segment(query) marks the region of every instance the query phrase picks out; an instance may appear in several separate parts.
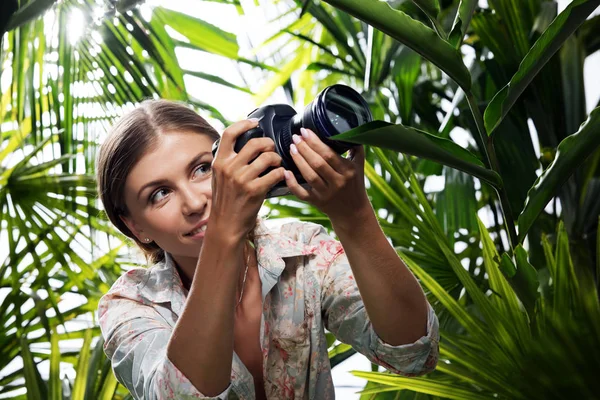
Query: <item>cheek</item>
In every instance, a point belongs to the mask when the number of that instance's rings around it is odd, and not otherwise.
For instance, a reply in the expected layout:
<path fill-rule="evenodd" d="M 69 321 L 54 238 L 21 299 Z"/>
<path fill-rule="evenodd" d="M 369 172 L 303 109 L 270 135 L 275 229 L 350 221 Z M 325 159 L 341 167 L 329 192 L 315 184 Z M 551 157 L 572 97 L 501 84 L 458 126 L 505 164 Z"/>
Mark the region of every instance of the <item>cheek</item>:
<path fill-rule="evenodd" d="M 170 201 L 162 207 L 150 210 L 145 213 L 144 218 L 148 225 L 148 228 L 158 234 L 171 234 L 176 231 L 180 224 L 180 218 L 181 214 L 178 207 L 171 201 Z"/>

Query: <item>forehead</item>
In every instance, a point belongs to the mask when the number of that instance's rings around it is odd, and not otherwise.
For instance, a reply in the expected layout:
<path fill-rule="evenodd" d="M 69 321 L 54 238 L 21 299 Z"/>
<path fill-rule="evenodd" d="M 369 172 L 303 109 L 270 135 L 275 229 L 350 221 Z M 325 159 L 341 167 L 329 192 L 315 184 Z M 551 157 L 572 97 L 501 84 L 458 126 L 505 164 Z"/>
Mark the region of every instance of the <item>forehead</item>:
<path fill-rule="evenodd" d="M 157 140 L 144 154 L 131 170 L 126 181 L 126 186 L 130 189 L 136 189 L 148 182 L 157 179 L 168 178 L 169 174 L 174 172 L 178 173 L 186 168 L 188 163 L 200 153 L 211 151 L 214 140 L 209 135 L 190 132 L 167 132 L 159 135 Z"/>

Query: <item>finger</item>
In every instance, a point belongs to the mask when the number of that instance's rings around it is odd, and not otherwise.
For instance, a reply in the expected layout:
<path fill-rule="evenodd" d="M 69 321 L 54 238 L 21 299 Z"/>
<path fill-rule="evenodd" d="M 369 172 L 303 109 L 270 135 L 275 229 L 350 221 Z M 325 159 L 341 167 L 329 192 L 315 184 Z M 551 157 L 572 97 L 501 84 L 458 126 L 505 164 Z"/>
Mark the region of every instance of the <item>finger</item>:
<path fill-rule="evenodd" d="M 305 159 L 307 163 L 322 179 L 326 185 L 327 185 L 340 179 L 341 175 L 330 165 L 329 160 L 340 158 L 336 153 L 329 149 L 324 156 L 313 149 L 307 142 L 297 135 L 293 135 L 293 140 L 301 156 Z M 329 147 L 320 142 L 326 147 Z"/>
<path fill-rule="evenodd" d="M 343 158 L 338 155 L 332 148 L 327 145 L 311 130 L 302 128 L 301 131 L 302 136 L 301 137 L 303 141 L 307 144 L 310 149 L 321 156 L 334 171 L 340 174 L 348 167 L 344 165 Z M 310 164 L 310 158 L 305 156 Z"/>
<path fill-rule="evenodd" d="M 242 176 L 239 178 L 243 181 L 249 181 L 255 179 L 269 167 L 280 167 L 282 160 L 280 156 L 277 153 L 271 152 L 261 154 L 253 161 L 247 166 L 243 168 Z"/>
<path fill-rule="evenodd" d="M 290 148 L 290 153 L 295 164 L 298 169 L 307 183 L 311 184 L 311 187 L 318 191 L 322 192 L 326 190 L 327 186 L 325 182 L 321 176 L 311 167 L 307 161 L 299 151 L 295 144 L 292 144 Z M 323 164 L 326 164 L 325 161 L 322 161 Z"/>
<path fill-rule="evenodd" d="M 250 139 L 246 145 L 241 149 L 236 158 L 236 162 L 245 165 L 249 164 L 261 154 L 268 152 L 274 152 L 275 148 L 275 144 L 273 140 L 267 137 L 257 138 Z"/>
<path fill-rule="evenodd" d="M 256 179 L 255 182 L 260 192 L 265 194 L 275 185 L 279 182 L 285 181 L 284 168 L 280 167 L 273 170 L 264 176 Z"/>
<path fill-rule="evenodd" d="M 222 135 L 220 140 L 218 152 L 222 152 L 222 156 L 227 156 L 231 155 L 234 151 L 234 145 L 238 137 L 247 131 L 258 126 L 258 120 L 243 120 L 235 123 L 226 128 Z"/>
<path fill-rule="evenodd" d="M 309 200 L 311 196 L 311 192 L 305 188 L 300 185 L 294 175 L 291 171 L 285 171 L 285 181 L 287 186 L 292 194 L 296 196 L 299 199 L 305 201 Z"/>

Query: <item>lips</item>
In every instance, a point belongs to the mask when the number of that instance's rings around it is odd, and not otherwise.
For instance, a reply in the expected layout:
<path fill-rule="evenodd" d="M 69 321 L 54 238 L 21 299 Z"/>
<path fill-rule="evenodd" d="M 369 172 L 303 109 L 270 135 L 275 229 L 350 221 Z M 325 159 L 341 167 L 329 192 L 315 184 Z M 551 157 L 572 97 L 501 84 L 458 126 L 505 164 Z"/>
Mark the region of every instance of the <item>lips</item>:
<path fill-rule="evenodd" d="M 193 236 L 201 232 L 205 232 L 207 228 L 206 222 L 204 221 L 191 231 L 185 234 L 184 236 Z"/>

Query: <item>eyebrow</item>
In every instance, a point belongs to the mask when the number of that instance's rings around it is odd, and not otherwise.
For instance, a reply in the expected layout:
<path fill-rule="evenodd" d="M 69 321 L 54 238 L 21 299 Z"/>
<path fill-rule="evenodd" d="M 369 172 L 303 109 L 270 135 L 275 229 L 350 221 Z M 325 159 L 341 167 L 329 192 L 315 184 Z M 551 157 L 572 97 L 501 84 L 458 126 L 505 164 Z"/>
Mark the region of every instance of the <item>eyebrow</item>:
<path fill-rule="evenodd" d="M 139 200 L 143 192 L 147 189 L 154 186 L 162 185 L 168 183 L 168 180 L 164 179 L 159 179 L 146 183 L 138 192 L 137 199 Z M 213 154 L 209 151 L 208 151 L 197 154 L 187 165 L 187 170 L 191 169 L 199 162 L 201 158 L 208 154 Z"/>

